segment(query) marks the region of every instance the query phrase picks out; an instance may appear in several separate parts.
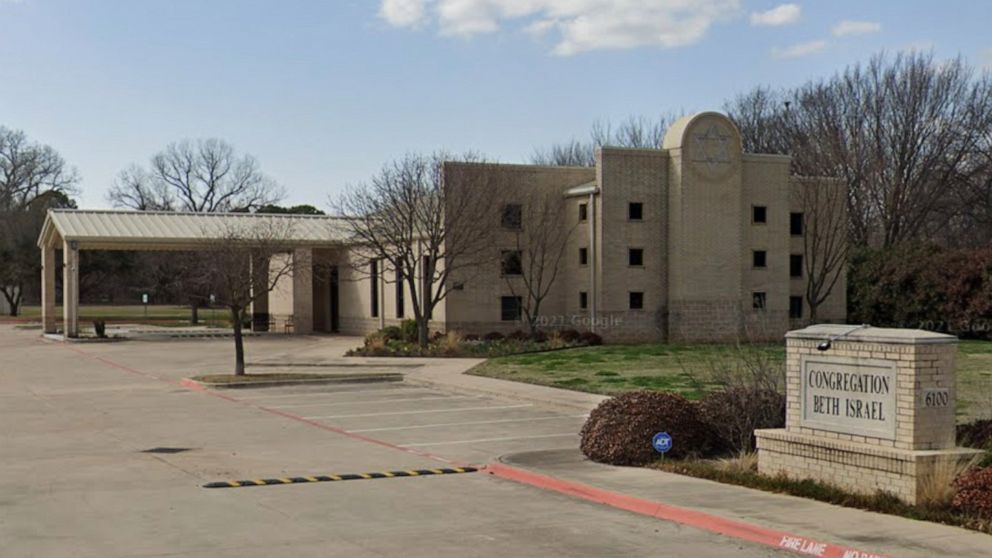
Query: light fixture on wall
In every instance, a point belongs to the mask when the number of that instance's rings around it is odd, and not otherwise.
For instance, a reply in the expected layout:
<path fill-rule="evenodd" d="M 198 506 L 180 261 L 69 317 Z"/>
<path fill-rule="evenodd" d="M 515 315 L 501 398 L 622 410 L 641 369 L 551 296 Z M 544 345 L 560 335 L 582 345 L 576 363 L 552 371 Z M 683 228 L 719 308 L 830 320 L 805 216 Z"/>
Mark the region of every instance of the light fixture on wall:
<path fill-rule="evenodd" d="M 856 331 L 870 327 L 870 324 L 861 324 L 863 325 L 856 326 L 845 332 L 828 338 L 824 341 L 817 345 L 817 351 L 828 351 L 832 346 L 832 342 L 855 332 Z"/>

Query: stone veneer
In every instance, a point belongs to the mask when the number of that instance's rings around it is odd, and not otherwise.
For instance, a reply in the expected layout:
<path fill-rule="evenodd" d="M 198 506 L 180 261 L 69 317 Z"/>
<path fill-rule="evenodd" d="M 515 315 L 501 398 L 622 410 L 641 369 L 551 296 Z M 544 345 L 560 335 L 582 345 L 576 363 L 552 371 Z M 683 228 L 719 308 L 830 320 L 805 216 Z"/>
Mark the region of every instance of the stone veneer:
<path fill-rule="evenodd" d="M 891 493 L 910 503 L 916 503 L 921 482 L 940 460 L 970 459 L 977 451 L 955 447 L 955 415 L 956 379 L 954 362 L 958 340 L 952 336 L 917 330 L 867 328 L 854 330 L 856 326 L 818 325 L 787 333 L 787 406 L 786 429 L 756 430 L 760 473 L 770 475 L 783 473 L 792 478 L 817 480 L 856 492 L 870 494 L 880 491 Z M 810 356 L 844 365 L 860 362 L 892 362 L 895 368 L 895 422 L 893 440 L 881 435 L 845 433 L 844 428 L 812 427 L 803 424 L 802 377 L 802 359 Z M 946 406 L 925 407 L 924 397 L 928 390 L 947 390 Z M 816 350 L 819 343 L 838 335 L 827 352 Z"/>

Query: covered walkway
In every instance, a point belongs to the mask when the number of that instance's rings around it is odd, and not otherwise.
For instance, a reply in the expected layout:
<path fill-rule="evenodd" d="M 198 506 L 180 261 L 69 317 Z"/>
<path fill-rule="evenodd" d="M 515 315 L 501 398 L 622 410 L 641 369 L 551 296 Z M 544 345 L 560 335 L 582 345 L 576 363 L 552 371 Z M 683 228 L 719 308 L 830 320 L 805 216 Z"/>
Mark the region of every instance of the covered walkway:
<path fill-rule="evenodd" d="M 41 305 L 44 332 L 56 334 L 56 251 L 63 250 L 63 332 L 66 337 L 79 337 L 79 251 L 84 250 L 144 251 L 192 251 L 203 250 L 218 242 L 228 239 L 231 231 L 258 223 L 277 221 L 288 226 L 285 241 L 293 247 L 291 256 L 296 262 L 312 264 L 314 250 L 342 247 L 347 237 L 347 228 L 340 219 L 328 216 L 251 214 L 247 213 L 200 213 L 57 209 L 48 211 L 38 242 L 42 259 Z M 294 273 L 292 279 L 293 330 L 299 334 L 313 331 L 313 279 L 311 273 Z M 260 297 L 254 305 L 253 314 L 268 313 L 268 297 Z M 253 277 L 259 270 L 252 270 Z"/>

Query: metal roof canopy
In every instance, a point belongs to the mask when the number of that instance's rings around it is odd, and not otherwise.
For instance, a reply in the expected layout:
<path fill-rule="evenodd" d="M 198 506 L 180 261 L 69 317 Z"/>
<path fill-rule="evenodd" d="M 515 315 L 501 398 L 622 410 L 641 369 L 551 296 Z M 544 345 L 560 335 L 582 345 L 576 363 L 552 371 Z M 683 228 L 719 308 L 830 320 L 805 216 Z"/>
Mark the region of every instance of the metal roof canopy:
<path fill-rule="evenodd" d="M 39 247 L 60 247 L 61 241 L 74 242 L 80 250 L 197 250 L 212 242 L 226 239 L 234 230 L 267 220 L 288 220 L 291 224 L 286 242 L 299 246 L 332 246 L 344 244 L 349 236 L 346 223 L 340 217 L 285 214 L 205 213 L 119 210 L 90 210 L 54 209 L 48 211 L 38 242 Z"/>

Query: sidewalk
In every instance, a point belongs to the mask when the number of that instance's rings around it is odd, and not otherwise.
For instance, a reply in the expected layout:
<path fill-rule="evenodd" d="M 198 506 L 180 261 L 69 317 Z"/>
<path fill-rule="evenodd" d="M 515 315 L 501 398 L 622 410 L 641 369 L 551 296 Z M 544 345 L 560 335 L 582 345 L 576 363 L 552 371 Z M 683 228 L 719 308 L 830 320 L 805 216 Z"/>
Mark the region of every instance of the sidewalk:
<path fill-rule="evenodd" d="M 510 466 L 562 480 L 590 486 L 600 489 L 774 530 L 891 557 L 917 557 L 950 556 L 966 558 L 986 558 L 992 555 L 992 536 L 953 527 L 835 506 L 806 499 L 770 493 L 647 469 L 608 466 L 590 462 L 577 450 L 532 452 L 506 456 L 500 460 Z"/>

